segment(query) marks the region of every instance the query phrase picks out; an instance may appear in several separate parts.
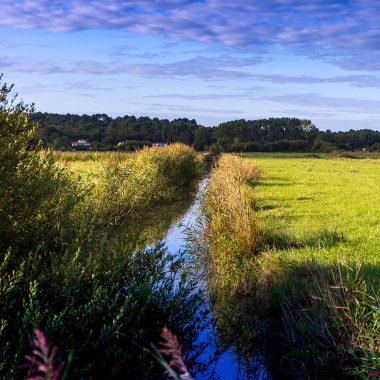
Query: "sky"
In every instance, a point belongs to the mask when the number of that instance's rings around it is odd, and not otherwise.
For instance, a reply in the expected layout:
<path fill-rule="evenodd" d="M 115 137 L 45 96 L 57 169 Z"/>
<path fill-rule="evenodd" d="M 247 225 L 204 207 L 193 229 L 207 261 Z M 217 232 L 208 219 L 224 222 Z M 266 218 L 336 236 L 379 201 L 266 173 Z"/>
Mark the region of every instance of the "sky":
<path fill-rule="evenodd" d="M 46 112 L 87 114 L 106 113 L 111 116 L 133 115 L 172 119 L 186 117 L 210 127 L 227 120 L 273 117 L 297 117 L 311 119 L 319 129 L 343 130 L 368 128 L 380 130 L 380 2 L 373 0 L 182 0 L 1 0 L 0 19 L 0 73 L 4 73 L 3 81 L 13 84 L 26 103 L 34 103 L 38 111 Z"/>

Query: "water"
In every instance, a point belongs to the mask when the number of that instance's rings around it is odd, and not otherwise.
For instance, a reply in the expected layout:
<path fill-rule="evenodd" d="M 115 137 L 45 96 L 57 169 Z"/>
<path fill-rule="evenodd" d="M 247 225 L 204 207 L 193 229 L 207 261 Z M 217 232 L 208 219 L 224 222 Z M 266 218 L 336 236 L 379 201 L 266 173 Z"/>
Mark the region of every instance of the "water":
<path fill-rule="evenodd" d="M 200 360 L 209 363 L 210 357 L 215 358 L 208 366 L 207 373 L 199 374 L 194 378 L 197 380 L 204 380 L 208 379 L 223 380 L 268 380 L 269 376 L 264 364 L 264 358 L 258 356 L 249 360 L 243 360 L 232 348 L 222 350 L 217 342 L 215 329 L 211 322 L 211 325 L 200 334 L 199 340 L 207 343 L 207 348 L 200 358 Z M 189 248 L 189 230 L 193 236 L 201 233 L 202 218 L 201 207 L 204 194 L 208 184 L 207 177 L 200 182 L 196 196 L 193 202 L 181 219 L 170 226 L 166 235 L 163 240 L 170 253 L 175 254 L 181 250 L 185 250 Z M 211 317 L 211 308 L 205 282 L 200 280 L 199 285 L 205 292 L 205 307 Z"/>

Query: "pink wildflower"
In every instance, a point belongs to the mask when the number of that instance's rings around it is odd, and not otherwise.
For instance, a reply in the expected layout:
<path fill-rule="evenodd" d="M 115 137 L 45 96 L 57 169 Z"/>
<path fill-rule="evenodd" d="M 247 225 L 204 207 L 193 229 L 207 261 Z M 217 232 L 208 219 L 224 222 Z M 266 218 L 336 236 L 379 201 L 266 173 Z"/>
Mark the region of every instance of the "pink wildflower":
<path fill-rule="evenodd" d="M 28 368 L 28 376 L 27 380 L 59 380 L 60 375 L 64 366 L 64 362 L 57 366 L 55 366 L 55 355 L 57 350 L 56 347 L 50 348 L 49 342 L 42 331 L 38 329 L 34 329 L 35 337 L 32 342 L 32 355 L 26 355 L 25 358 L 29 363 L 22 366 L 24 368 Z"/>
<path fill-rule="evenodd" d="M 161 330 L 161 336 L 163 340 L 160 344 L 160 348 L 157 348 L 153 345 L 152 345 L 157 355 L 160 362 L 164 367 L 167 371 L 171 378 L 175 380 L 192 380 L 191 374 L 189 372 L 185 363 L 185 356 L 182 351 L 182 346 L 179 342 L 176 336 L 166 327 Z"/>

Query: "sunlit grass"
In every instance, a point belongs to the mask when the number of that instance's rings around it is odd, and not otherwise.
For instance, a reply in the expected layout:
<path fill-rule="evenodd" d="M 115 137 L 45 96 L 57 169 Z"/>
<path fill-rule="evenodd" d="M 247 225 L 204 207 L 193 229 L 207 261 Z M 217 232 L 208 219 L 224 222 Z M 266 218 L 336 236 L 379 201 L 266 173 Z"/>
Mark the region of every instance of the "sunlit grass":
<path fill-rule="evenodd" d="M 294 378 L 313 377 L 315 373 L 329 373 L 338 370 L 350 375 L 369 376 L 377 370 L 380 362 L 379 333 L 380 223 L 380 161 L 372 159 L 351 159 L 328 156 L 321 158 L 312 158 L 266 155 L 260 154 L 255 159 L 262 171 L 262 178 L 251 191 L 251 198 L 260 224 L 264 242 L 258 261 L 262 280 L 269 285 L 264 295 L 270 306 L 267 318 L 274 327 L 274 335 L 281 341 L 282 353 L 281 363 L 288 365 Z"/>
<path fill-rule="evenodd" d="M 58 162 L 62 165 L 69 171 L 77 175 L 82 179 L 86 181 L 93 181 L 96 176 L 100 174 L 104 165 L 118 157 L 120 160 L 125 162 L 129 160 L 133 160 L 133 153 L 116 152 L 118 153 L 112 152 L 54 152 L 54 155 Z"/>
<path fill-rule="evenodd" d="M 253 191 L 258 217 L 261 221 L 263 232 L 273 244 L 268 246 L 265 251 L 275 251 L 280 260 L 300 261 L 313 258 L 323 263 L 329 263 L 339 260 L 351 260 L 380 265 L 380 250 L 378 249 L 380 241 L 380 162 L 376 160 L 354 160 L 328 159 L 276 158 L 260 155 L 255 160 L 263 171 L 262 179 Z"/>

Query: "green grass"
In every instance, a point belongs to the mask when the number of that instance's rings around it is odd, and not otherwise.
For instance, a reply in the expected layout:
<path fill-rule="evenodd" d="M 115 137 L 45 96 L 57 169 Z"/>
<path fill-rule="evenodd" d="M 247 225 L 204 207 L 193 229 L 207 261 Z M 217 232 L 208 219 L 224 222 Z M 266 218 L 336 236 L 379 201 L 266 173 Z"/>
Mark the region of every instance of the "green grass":
<path fill-rule="evenodd" d="M 55 159 L 70 172 L 78 176 L 85 181 L 92 182 L 102 172 L 102 168 L 110 161 L 116 157 L 121 157 L 123 161 L 133 160 L 133 156 L 131 153 L 117 152 L 118 153 L 112 152 L 54 152 Z"/>
<path fill-rule="evenodd" d="M 299 156 L 261 154 L 253 156 L 262 172 L 262 178 L 249 191 L 263 237 L 263 245 L 256 262 L 261 275 L 261 282 L 267 285 L 263 297 L 269 302 L 268 323 L 272 326 L 274 338 L 283 363 L 287 363 L 294 378 L 315 378 L 316 374 L 335 377 L 331 374 L 338 369 L 347 374 L 365 377 L 378 369 L 380 364 L 379 336 L 380 320 L 379 304 L 380 254 L 380 161 L 372 159 L 350 159 L 326 155 L 318 159 Z M 360 264 L 361 270 L 356 272 Z"/>
<path fill-rule="evenodd" d="M 262 179 L 253 190 L 256 203 L 257 215 L 262 224 L 261 228 L 271 244 L 264 251 L 275 251 L 282 259 L 297 261 L 312 258 L 322 263 L 329 263 L 339 260 L 350 260 L 373 264 L 375 266 L 380 266 L 380 252 L 379 248 L 380 238 L 380 163 L 376 160 L 357 160 L 325 159 L 282 158 L 259 156 L 255 159 L 262 171 Z"/>

